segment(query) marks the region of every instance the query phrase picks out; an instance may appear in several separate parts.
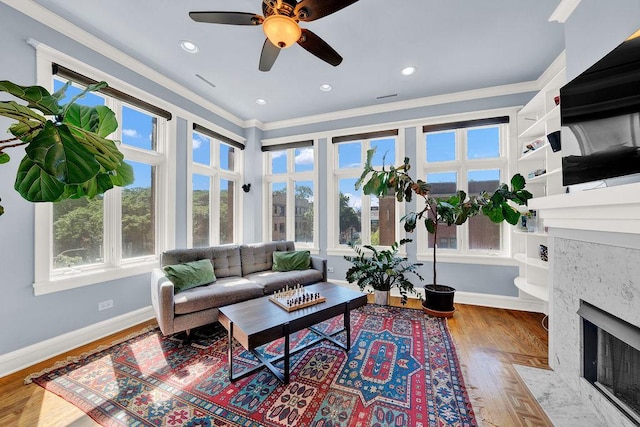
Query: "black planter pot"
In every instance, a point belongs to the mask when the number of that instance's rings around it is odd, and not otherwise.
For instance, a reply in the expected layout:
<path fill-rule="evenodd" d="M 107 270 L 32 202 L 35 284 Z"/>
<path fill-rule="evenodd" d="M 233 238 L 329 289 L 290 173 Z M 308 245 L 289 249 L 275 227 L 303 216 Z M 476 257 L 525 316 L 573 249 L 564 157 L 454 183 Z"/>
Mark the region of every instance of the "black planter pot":
<path fill-rule="evenodd" d="M 454 300 L 455 288 L 444 285 L 435 285 L 432 284 L 424 286 L 425 292 L 425 300 L 422 304 L 424 312 L 435 317 L 452 317 L 455 311 Z"/>

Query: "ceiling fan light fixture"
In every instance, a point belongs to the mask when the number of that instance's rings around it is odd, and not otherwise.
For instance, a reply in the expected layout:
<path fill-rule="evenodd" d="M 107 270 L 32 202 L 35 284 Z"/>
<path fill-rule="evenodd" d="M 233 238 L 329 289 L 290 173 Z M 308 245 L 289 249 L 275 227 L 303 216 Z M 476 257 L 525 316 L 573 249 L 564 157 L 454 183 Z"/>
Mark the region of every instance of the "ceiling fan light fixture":
<path fill-rule="evenodd" d="M 332 90 L 332 86 L 329 84 L 325 84 L 327 83 L 320 85 L 320 90 L 326 92 L 330 91 Z"/>
<path fill-rule="evenodd" d="M 302 33 L 300 28 L 296 21 L 287 16 L 281 15 L 271 15 L 266 18 L 263 23 L 263 29 L 265 34 L 272 44 L 281 48 L 286 48 L 297 42 L 300 38 Z"/>
<path fill-rule="evenodd" d="M 403 75 L 408 76 L 414 74 L 416 71 L 416 67 L 410 66 L 403 68 L 401 72 Z"/>
<path fill-rule="evenodd" d="M 182 48 L 182 49 L 189 53 L 197 53 L 199 49 L 197 45 L 194 43 L 190 41 L 186 40 L 179 41 Z"/>

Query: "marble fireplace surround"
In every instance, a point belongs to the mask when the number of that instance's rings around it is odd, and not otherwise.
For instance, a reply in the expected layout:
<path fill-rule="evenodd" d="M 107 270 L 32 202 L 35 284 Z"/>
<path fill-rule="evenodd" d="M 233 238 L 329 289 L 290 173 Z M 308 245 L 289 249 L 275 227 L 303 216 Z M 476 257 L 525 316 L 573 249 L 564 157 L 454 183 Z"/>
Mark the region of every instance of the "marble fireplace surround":
<path fill-rule="evenodd" d="M 640 326 L 640 182 L 621 186 L 553 196 L 533 200 L 529 208 L 537 210 L 549 232 L 549 284 L 550 288 L 549 311 L 550 316 L 549 343 L 549 365 L 581 402 L 597 412 L 598 417 L 607 425 L 626 426 L 635 425 L 581 376 L 581 319 L 577 313 L 582 299 L 636 326 Z"/>

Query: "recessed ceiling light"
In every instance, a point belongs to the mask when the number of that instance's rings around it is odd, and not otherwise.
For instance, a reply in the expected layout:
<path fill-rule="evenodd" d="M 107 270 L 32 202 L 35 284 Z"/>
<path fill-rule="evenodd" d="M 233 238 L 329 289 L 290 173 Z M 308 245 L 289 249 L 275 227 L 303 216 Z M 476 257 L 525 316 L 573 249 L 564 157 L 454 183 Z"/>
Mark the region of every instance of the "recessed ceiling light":
<path fill-rule="evenodd" d="M 199 49 L 197 45 L 194 43 L 187 40 L 183 40 L 180 42 L 180 46 L 187 52 L 192 53 L 197 53 Z"/>
<path fill-rule="evenodd" d="M 256 98 L 256 103 L 260 105 L 264 105 L 268 102 L 265 99 L 259 98 L 257 100 Z"/>
<path fill-rule="evenodd" d="M 330 91 L 332 90 L 332 86 L 329 84 L 323 84 L 320 86 L 320 90 L 326 92 Z"/>
<path fill-rule="evenodd" d="M 410 66 L 402 69 L 402 71 L 401 71 L 403 75 L 408 76 L 413 74 L 416 72 L 416 68 L 412 66 Z"/>

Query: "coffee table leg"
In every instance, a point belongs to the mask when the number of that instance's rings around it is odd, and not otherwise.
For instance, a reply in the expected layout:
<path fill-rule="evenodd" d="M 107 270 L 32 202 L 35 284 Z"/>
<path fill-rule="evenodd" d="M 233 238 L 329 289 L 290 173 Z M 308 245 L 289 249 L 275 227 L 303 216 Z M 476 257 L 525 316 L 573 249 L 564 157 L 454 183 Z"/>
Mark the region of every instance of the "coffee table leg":
<path fill-rule="evenodd" d="M 289 324 L 288 322 L 283 325 L 285 342 L 284 343 L 284 383 L 287 384 L 289 383 L 289 372 L 290 372 L 289 368 L 290 356 Z"/>
<path fill-rule="evenodd" d="M 344 317 L 344 327 L 346 331 L 346 350 L 349 351 L 350 349 L 351 340 L 350 327 L 350 317 L 349 302 L 347 302 L 346 304 L 345 302 Z"/>
<path fill-rule="evenodd" d="M 229 376 L 229 380 L 232 381 L 233 377 L 233 356 L 232 352 L 233 348 L 233 322 L 229 321 L 228 340 L 228 354 Z"/>

